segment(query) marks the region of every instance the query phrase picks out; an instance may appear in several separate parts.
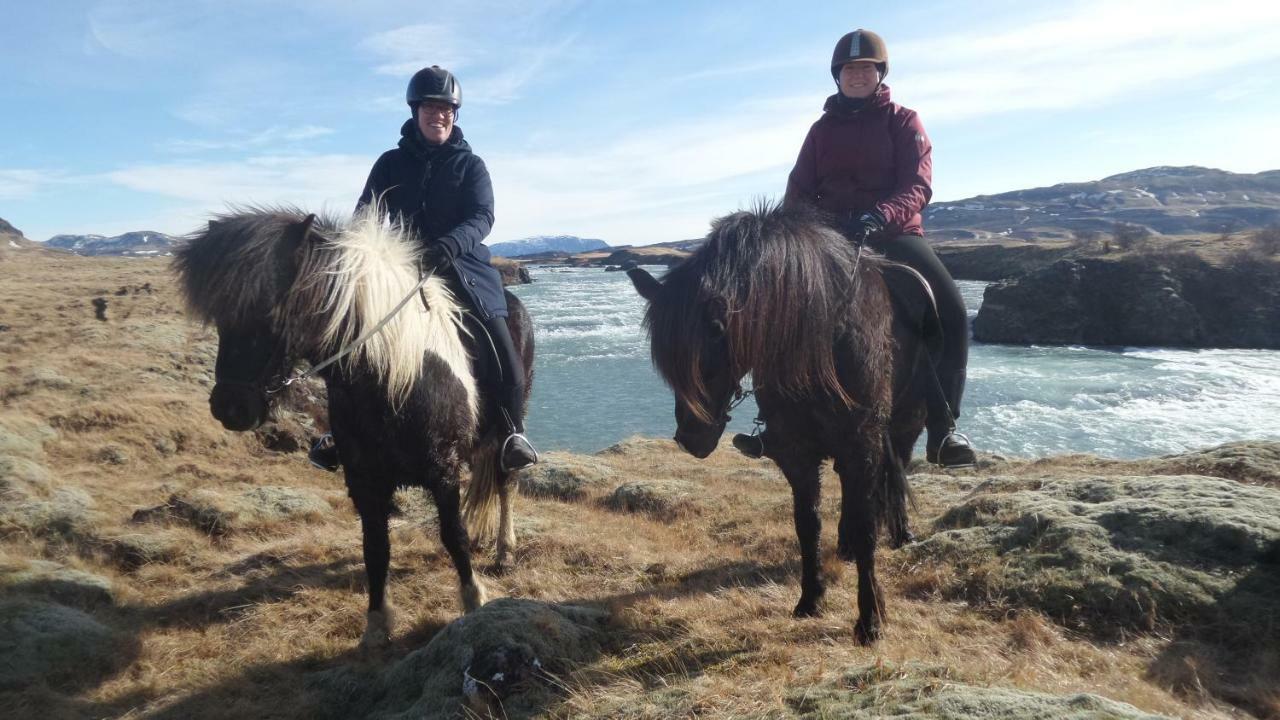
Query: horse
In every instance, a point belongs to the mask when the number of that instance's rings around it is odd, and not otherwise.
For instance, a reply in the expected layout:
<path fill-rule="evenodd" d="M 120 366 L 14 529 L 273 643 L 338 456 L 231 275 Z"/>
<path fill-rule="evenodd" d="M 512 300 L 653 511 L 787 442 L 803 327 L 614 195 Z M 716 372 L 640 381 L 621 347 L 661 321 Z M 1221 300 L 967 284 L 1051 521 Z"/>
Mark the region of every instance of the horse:
<path fill-rule="evenodd" d="M 743 398 L 742 379 L 750 373 L 764 430 L 763 454 L 778 465 L 790 485 L 802 562 L 801 596 L 793 612 L 796 617 L 817 616 L 825 587 L 820 564 L 820 466 L 829 457 L 840 479 L 842 499 L 838 529 L 838 556 L 857 565 L 859 618 L 854 629 L 857 640 L 864 645 L 880 638 L 884 607 L 875 573 L 874 554 L 880 528 L 886 526 L 894 545 L 909 540 L 906 512 L 911 497 L 905 471 L 926 416 L 926 366 L 934 346 L 921 335 L 927 316 L 922 302 L 896 302 L 886 278 L 899 271 L 915 272 L 858 249 L 814 212 L 766 203 L 715 220 L 704 243 L 660 281 L 639 267 L 628 272 L 637 292 L 649 303 L 643 320 L 650 339 L 652 363 L 675 394 L 676 444 L 701 460 L 716 448 L 736 400 Z"/>
<path fill-rule="evenodd" d="M 472 331 L 445 281 L 433 272 L 422 278 L 420 244 L 401 224 L 384 219 L 381 208 L 371 205 L 344 223 L 291 208 L 251 208 L 214 217 L 203 231 L 187 236 L 172 260 L 189 313 L 218 331 L 218 352 L 209 403 L 212 415 L 231 431 L 249 431 L 267 419 L 280 392 L 300 376 L 286 377 L 301 360 L 327 384 L 330 428 L 339 450 L 348 494 L 360 516 L 369 610 L 361 648 L 373 649 L 387 644 L 395 621 L 385 592 L 390 555 L 388 521 L 397 487 L 420 487 L 431 495 L 438 511 L 440 538 L 457 572 L 462 606 L 467 613 L 486 602 L 486 588 L 473 570 L 467 525 L 478 536 L 490 532 L 495 504 L 500 506 L 495 562 L 500 570 L 511 560 L 514 547 L 512 478 L 501 470 L 496 456 L 505 431 L 495 408 L 477 389 L 485 367 L 473 367 L 471 358 L 488 357 L 476 348 L 486 335 L 478 322 Z M 509 326 L 530 387 L 534 347 L 531 321 L 522 303 L 508 292 Z M 471 477 L 464 503 L 460 490 L 463 465 L 470 465 Z"/>

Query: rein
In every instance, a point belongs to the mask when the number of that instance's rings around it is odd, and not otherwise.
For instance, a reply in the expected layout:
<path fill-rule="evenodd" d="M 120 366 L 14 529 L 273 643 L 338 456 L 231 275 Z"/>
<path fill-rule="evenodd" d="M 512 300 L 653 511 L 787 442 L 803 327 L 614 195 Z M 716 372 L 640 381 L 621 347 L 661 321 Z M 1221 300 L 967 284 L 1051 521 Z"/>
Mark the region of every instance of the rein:
<path fill-rule="evenodd" d="M 305 381 L 327 367 L 353 352 L 375 335 L 403 309 L 422 289 L 435 273 L 434 269 L 422 276 L 418 283 L 405 295 L 393 309 L 374 326 L 333 355 L 302 373 L 298 373 L 284 380 L 277 386 L 264 388 L 268 395 L 279 393 L 294 383 Z M 424 307 L 428 307 L 425 293 L 421 293 L 421 297 Z"/>

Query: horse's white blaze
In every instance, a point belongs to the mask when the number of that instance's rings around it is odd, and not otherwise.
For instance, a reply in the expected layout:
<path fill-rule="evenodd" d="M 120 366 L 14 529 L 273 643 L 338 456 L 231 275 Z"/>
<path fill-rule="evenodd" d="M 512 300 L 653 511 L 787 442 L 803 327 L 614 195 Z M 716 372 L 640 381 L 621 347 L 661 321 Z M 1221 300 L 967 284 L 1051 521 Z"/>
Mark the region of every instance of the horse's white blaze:
<path fill-rule="evenodd" d="M 356 215 L 352 223 L 332 242 L 338 257 L 330 271 L 335 276 L 329 284 L 325 311 L 330 319 L 322 334 L 323 341 L 333 347 L 345 347 L 387 317 L 420 280 L 417 268 L 418 247 L 400 224 L 387 222 L 378 208 L 369 206 Z M 348 357 L 350 363 L 364 358 L 386 385 L 389 399 L 397 405 L 405 401 L 414 383 L 421 377 L 424 354 L 431 353 L 443 360 L 464 387 L 473 420 L 477 417 L 477 390 L 463 338 L 463 311 L 441 278 L 431 277 L 422 289 L 428 307 L 417 298 L 413 298 L 378 331 Z M 356 322 L 344 322 L 349 317 Z"/>

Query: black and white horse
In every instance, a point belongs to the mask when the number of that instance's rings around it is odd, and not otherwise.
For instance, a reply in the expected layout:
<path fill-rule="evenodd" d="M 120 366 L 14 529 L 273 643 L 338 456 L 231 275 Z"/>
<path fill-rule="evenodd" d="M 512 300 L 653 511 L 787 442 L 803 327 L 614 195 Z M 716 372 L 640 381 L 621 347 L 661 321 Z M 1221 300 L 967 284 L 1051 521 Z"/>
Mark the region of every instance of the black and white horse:
<path fill-rule="evenodd" d="M 476 342 L 485 342 L 479 322 L 470 330 L 463 310 L 440 277 L 420 278 L 418 242 L 371 207 L 345 225 L 292 209 L 254 210 L 217 217 L 176 251 L 174 263 L 190 313 L 217 328 L 219 340 L 215 385 L 210 396 L 211 413 L 229 430 L 248 431 L 264 422 L 295 363 L 306 360 L 314 367 L 346 351 L 350 352 L 317 373 L 327 384 L 331 429 L 339 449 L 348 492 L 361 519 L 369 602 L 364 647 L 385 644 L 392 630 L 391 606 L 385 594 L 390 552 L 388 521 L 397 487 L 417 486 L 429 492 L 438 508 L 440 535 L 458 573 L 463 607 L 469 612 L 485 602 L 485 588 L 473 570 L 467 526 L 479 534 L 488 533 L 495 506 L 500 504 L 496 554 L 499 568 L 513 559 L 512 479 L 498 467 L 497 452 L 505 431 L 495 409 L 480 391 L 474 360 L 489 354 L 476 351 Z M 522 304 L 508 292 L 509 326 L 530 387 L 533 355 L 532 324 Z M 464 465 L 470 465 L 471 479 L 463 508 L 461 480 Z"/>

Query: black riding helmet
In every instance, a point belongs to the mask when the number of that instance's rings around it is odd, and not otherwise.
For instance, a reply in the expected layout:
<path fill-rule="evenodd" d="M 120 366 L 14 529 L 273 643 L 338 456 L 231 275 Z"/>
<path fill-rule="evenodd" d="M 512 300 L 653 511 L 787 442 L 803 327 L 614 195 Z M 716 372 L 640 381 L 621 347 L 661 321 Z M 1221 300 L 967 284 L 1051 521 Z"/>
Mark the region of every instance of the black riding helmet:
<path fill-rule="evenodd" d="M 862 60 L 869 60 L 875 62 L 882 81 L 888 71 L 888 57 L 887 48 L 882 38 L 876 33 L 861 29 L 846 34 L 839 39 L 833 51 L 831 63 L 831 71 L 833 78 L 838 83 L 841 68 L 847 63 Z"/>
<path fill-rule="evenodd" d="M 434 65 L 414 73 L 409 83 L 406 93 L 406 101 L 415 114 L 417 104 L 428 101 L 444 102 L 454 106 L 455 112 L 462 106 L 462 93 L 460 85 L 452 73 L 438 66 Z"/>

